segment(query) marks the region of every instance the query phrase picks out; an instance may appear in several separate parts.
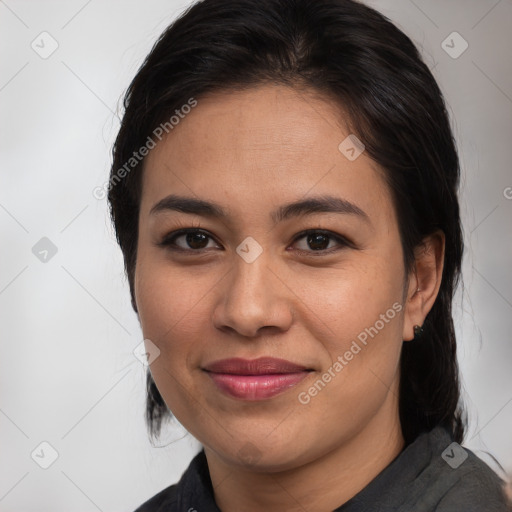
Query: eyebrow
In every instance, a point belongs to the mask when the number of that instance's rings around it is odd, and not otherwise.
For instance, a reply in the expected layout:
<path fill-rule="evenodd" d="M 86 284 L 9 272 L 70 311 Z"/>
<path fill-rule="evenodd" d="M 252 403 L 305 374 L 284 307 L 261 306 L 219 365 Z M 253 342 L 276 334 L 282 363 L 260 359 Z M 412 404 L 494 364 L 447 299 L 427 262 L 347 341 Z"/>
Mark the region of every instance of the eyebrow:
<path fill-rule="evenodd" d="M 371 225 L 369 217 L 363 210 L 354 204 L 344 199 L 335 196 L 323 195 L 293 202 L 282 205 L 278 209 L 271 213 L 271 218 L 275 224 L 293 217 L 318 213 L 328 213 L 349 214 L 354 215 L 359 217 L 367 223 Z M 226 210 L 219 205 L 205 200 L 171 194 L 156 203 L 150 210 L 150 215 L 156 214 L 167 211 L 177 211 L 188 214 L 192 214 L 214 218 L 225 219 L 229 216 Z"/>

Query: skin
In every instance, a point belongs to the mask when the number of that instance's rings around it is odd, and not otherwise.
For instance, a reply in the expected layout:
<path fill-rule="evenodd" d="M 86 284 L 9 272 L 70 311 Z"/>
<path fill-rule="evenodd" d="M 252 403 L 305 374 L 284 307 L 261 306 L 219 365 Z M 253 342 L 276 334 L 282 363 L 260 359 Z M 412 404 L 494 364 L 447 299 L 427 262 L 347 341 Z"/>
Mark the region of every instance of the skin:
<path fill-rule="evenodd" d="M 443 233 L 433 234 L 416 253 L 415 269 L 406 276 L 394 207 L 381 171 L 365 152 L 351 162 L 337 148 L 349 133 L 343 111 L 327 98 L 283 86 L 263 85 L 242 92 L 220 93 L 198 99 L 198 105 L 148 154 L 144 169 L 135 278 L 136 303 L 143 334 L 161 350 L 150 370 L 167 405 L 190 433 L 204 445 L 217 504 L 222 511 L 331 511 L 353 497 L 399 454 L 404 445 L 398 414 L 399 357 L 403 341 L 413 340 L 413 325 L 422 325 L 435 300 L 441 280 L 444 245 Z M 233 357 L 253 359 L 263 356 L 280 357 L 313 369 L 301 383 L 270 399 L 252 402 L 232 398 L 220 392 L 202 368 L 215 360 Z M 269 214 L 284 203 L 326 194 L 335 195 L 356 205 L 367 214 L 368 222 L 355 214 L 318 212 L 273 223 Z M 396 302 L 403 307 L 332 380 L 305 405 L 298 400 L 349 348 L 360 333 L 374 324 Z M 224 220 L 170 210 L 151 214 L 152 206 L 171 193 L 215 202 L 229 212 Z M 174 244 L 190 251 L 181 253 L 159 244 L 168 234 L 180 228 L 199 228 L 211 236 L 192 248 L 183 235 Z M 320 251 L 296 234 L 307 229 L 325 229 L 349 239 L 351 245 L 343 245 L 327 236 Z M 264 250 L 254 262 L 248 264 L 235 250 L 250 235 Z"/>

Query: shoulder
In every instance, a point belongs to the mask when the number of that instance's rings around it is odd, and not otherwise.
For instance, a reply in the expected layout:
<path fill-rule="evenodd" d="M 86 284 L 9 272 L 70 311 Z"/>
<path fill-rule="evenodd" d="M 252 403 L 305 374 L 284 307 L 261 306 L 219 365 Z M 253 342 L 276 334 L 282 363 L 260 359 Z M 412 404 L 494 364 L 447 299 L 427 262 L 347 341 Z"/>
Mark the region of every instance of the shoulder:
<path fill-rule="evenodd" d="M 176 496 L 177 484 L 173 484 L 158 493 L 138 507 L 134 512 L 163 512 L 167 510 L 169 506 L 175 502 Z"/>
<path fill-rule="evenodd" d="M 505 483 L 492 468 L 470 450 L 455 442 L 452 433 L 445 428 L 439 426 L 428 432 L 423 433 L 404 450 L 387 473 L 385 483 L 393 487 L 394 496 L 388 500 L 389 510 L 398 510 L 402 512 L 457 512 L 512 512 L 505 493 Z M 391 508 L 393 499 L 400 501 L 400 506 Z"/>
<path fill-rule="evenodd" d="M 192 502 L 201 503 L 213 503 L 211 481 L 209 475 L 206 457 L 203 449 L 194 457 L 178 482 L 162 490 L 137 508 L 134 512 L 172 512 L 177 511 L 181 512 L 195 510 L 191 505 Z"/>
<path fill-rule="evenodd" d="M 469 449 L 464 448 L 468 458 L 458 467 L 450 470 L 456 477 L 453 484 L 447 491 L 437 505 L 436 512 L 450 512 L 462 509 L 466 512 L 507 512 L 512 511 L 512 507 L 505 493 L 505 482 L 481 459 Z"/>

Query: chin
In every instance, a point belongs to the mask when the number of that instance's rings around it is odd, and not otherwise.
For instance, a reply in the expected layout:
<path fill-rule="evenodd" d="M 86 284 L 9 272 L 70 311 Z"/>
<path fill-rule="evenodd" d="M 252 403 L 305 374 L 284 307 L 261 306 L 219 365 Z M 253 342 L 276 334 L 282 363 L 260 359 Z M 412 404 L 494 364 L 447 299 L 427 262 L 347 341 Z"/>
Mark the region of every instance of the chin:
<path fill-rule="evenodd" d="M 210 445 L 214 451 L 224 459 L 226 463 L 237 466 L 250 471 L 265 473 L 274 473 L 287 470 L 307 462 L 309 458 L 308 455 L 307 444 L 304 439 L 300 439 L 296 436 L 290 435 L 286 438 L 276 436 L 272 439 L 269 439 L 268 430 L 260 435 L 253 435 L 249 438 L 233 440 L 226 446 L 214 446 Z"/>

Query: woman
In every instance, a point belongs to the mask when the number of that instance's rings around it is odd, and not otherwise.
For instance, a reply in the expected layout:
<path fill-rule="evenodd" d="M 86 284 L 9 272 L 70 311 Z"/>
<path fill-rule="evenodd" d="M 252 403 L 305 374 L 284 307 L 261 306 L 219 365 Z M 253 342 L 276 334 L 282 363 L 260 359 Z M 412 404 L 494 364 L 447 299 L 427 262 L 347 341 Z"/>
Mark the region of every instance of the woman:
<path fill-rule="evenodd" d="M 206 0 L 193 6 L 164 32 L 132 82 L 125 99 L 125 113 L 115 146 L 109 191 L 111 212 L 129 281 L 133 306 L 141 323 L 149 361 L 147 418 L 151 433 L 158 435 L 163 420 L 172 414 L 204 446 L 180 480 L 142 505 L 137 511 L 397 511 L 507 511 L 502 480 L 471 452 L 461 447 L 465 425 L 460 399 L 455 336 L 451 311 L 452 298 L 460 273 L 463 248 L 457 194 L 459 163 L 442 94 L 411 40 L 379 13 L 353 0 Z"/>

